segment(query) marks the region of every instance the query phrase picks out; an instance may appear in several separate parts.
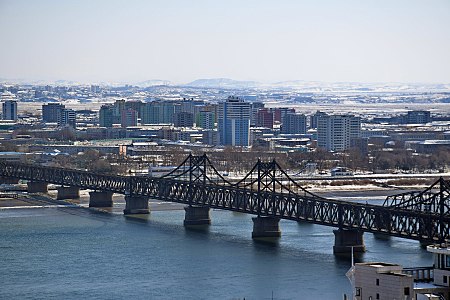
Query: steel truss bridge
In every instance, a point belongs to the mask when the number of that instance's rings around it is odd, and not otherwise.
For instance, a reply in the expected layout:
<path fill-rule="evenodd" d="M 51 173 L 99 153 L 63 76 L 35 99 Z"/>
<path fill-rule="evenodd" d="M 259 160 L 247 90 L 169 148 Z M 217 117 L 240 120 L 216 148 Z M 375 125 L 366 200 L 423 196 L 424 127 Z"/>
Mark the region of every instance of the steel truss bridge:
<path fill-rule="evenodd" d="M 375 205 L 336 200 L 323 198 L 308 191 L 292 179 L 275 160 L 268 162 L 258 161 L 247 175 L 239 181 L 232 182 L 223 177 L 216 169 L 206 155 L 198 156 L 189 155 L 175 170 L 161 177 L 106 175 L 77 170 L 16 163 L 0 162 L 0 176 L 16 178 L 37 182 L 50 183 L 100 191 L 107 191 L 134 196 L 143 196 L 160 200 L 213 208 L 296 221 L 302 221 L 349 230 L 382 234 L 416 240 L 426 243 L 441 243 L 450 239 L 450 181 L 441 177 L 433 185 L 422 191 L 409 192 L 387 197 L 383 205 Z"/>

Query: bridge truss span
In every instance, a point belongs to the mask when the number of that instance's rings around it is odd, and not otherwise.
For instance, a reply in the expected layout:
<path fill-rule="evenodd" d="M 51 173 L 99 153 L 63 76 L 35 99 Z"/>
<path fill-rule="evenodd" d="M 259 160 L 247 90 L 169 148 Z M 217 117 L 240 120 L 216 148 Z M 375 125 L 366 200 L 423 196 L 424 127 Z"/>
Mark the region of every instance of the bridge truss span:
<path fill-rule="evenodd" d="M 0 176 L 9 177 L 102 191 L 106 191 L 134 196 L 143 196 L 160 200 L 233 211 L 288 220 L 303 221 L 343 229 L 383 234 L 428 242 L 443 242 L 450 239 L 450 214 L 449 210 L 450 186 L 448 181 L 442 178 L 423 192 L 407 193 L 388 197 L 383 206 L 327 199 L 309 192 L 289 177 L 276 161 L 264 162 L 259 160 L 247 175 L 235 182 L 224 178 L 217 170 L 206 155 L 198 156 L 189 155 L 178 168 L 162 177 L 105 175 L 79 170 L 2 162 L 0 164 Z"/>
<path fill-rule="evenodd" d="M 441 177 L 436 181 L 423 191 L 413 191 L 399 194 L 387 197 L 383 205 L 384 207 L 396 208 L 415 211 L 421 211 L 448 216 L 450 216 L 450 181 Z"/>

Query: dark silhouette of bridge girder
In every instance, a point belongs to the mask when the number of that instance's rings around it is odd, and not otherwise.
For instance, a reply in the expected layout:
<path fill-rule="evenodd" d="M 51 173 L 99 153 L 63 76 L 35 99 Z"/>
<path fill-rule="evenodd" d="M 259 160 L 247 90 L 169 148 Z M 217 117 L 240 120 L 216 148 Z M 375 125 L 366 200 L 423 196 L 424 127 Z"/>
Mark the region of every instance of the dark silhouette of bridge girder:
<path fill-rule="evenodd" d="M 212 208 L 228 210 L 257 215 L 297 221 L 303 221 L 337 228 L 341 230 L 353 230 L 376 233 L 434 243 L 439 243 L 450 239 L 449 190 L 449 182 L 442 178 L 423 192 L 407 193 L 388 197 L 383 206 L 327 199 L 309 192 L 293 180 L 289 176 L 278 164 L 275 160 L 268 162 L 258 161 L 249 173 L 236 183 L 226 179 L 219 173 L 206 155 L 198 156 L 189 155 L 176 169 L 162 177 L 104 175 L 84 171 L 34 165 L 0 162 L 0 176 L 63 185 L 108 192 L 124 194 L 130 197 L 149 197 L 160 200 L 187 204 L 191 206 L 205 206 Z M 438 183 L 439 191 L 435 192 Z"/>

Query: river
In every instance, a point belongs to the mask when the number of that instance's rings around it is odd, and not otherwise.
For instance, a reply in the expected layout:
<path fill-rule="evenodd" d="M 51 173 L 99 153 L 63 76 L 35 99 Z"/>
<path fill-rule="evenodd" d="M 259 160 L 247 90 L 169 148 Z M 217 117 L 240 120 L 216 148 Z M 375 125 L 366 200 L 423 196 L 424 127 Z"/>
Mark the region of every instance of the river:
<path fill-rule="evenodd" d="M 183 227 L 184 211 L 178 210 L 152 211 L 146 220 L 125 217 L 119 213 L 108 214 L 87 210 L 86 208 L 63 208 L 9 209 L 0 210 L 0 239 L 1 281 L 0 299 L 236 299 L 341 299 L 344 293 L 350 294 L 351 288 L 345 273 L 350 266 L 350 259 L 335 257 L 332 252 L 334 237 L 331 227 L 281 220 L 282 237 L 275 245 L 256 242 L 251 239 L 252 224 L 251 215 L 215 210 L 211 212 L 212 225 L 201 231 L 188 230 Z M 432 265 L 432 257 L 414 241 L 397 238 L 386 240 L 375 239 L 372 234 L 364 234 L 367 251 L 360 260 L 400 263 L 406 267 Z"/>

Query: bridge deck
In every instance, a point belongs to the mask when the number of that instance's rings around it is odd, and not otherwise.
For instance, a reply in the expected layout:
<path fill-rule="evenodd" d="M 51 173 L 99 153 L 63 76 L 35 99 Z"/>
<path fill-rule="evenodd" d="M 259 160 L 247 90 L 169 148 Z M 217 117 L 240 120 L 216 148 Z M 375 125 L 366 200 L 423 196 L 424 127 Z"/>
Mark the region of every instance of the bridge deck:
<path fill-rule="evenodd" d="M 240 182 L 232 184 L 219 177 L 212 179 L 208 171 L 207 159 L 194 157 L 189 166 L 179 170 L 178 174 L 164 177 L 143 177 L 96 174 L 77 170 L 11 163 L 0 163 L 0 176 L 71 186 L 100 191 L 109 191 L 126 195 L 145 196 L 161 200 L 192 205 L 200 205 L 262 216 L 267 216 L 296 221 L 302 221 L 345 229 L 356 229 L 365 232 L 380 233 L 388 235 L 429 242 L 442 242 L 450 238 L 450 219 L 447 202 L 449 197 L 442 197 L 440 205 L 448 208 L 437 211 L 427 211 L 396 206 L 381 206 L 322 198 L 307 191 L 294 182 L 289 177 L 282 179 L 276 177 L 276 172 L 286 177 L 284 171 L 276 170 L 276 161 L 271 164 L 258 162 L 257 166 Z"/>

